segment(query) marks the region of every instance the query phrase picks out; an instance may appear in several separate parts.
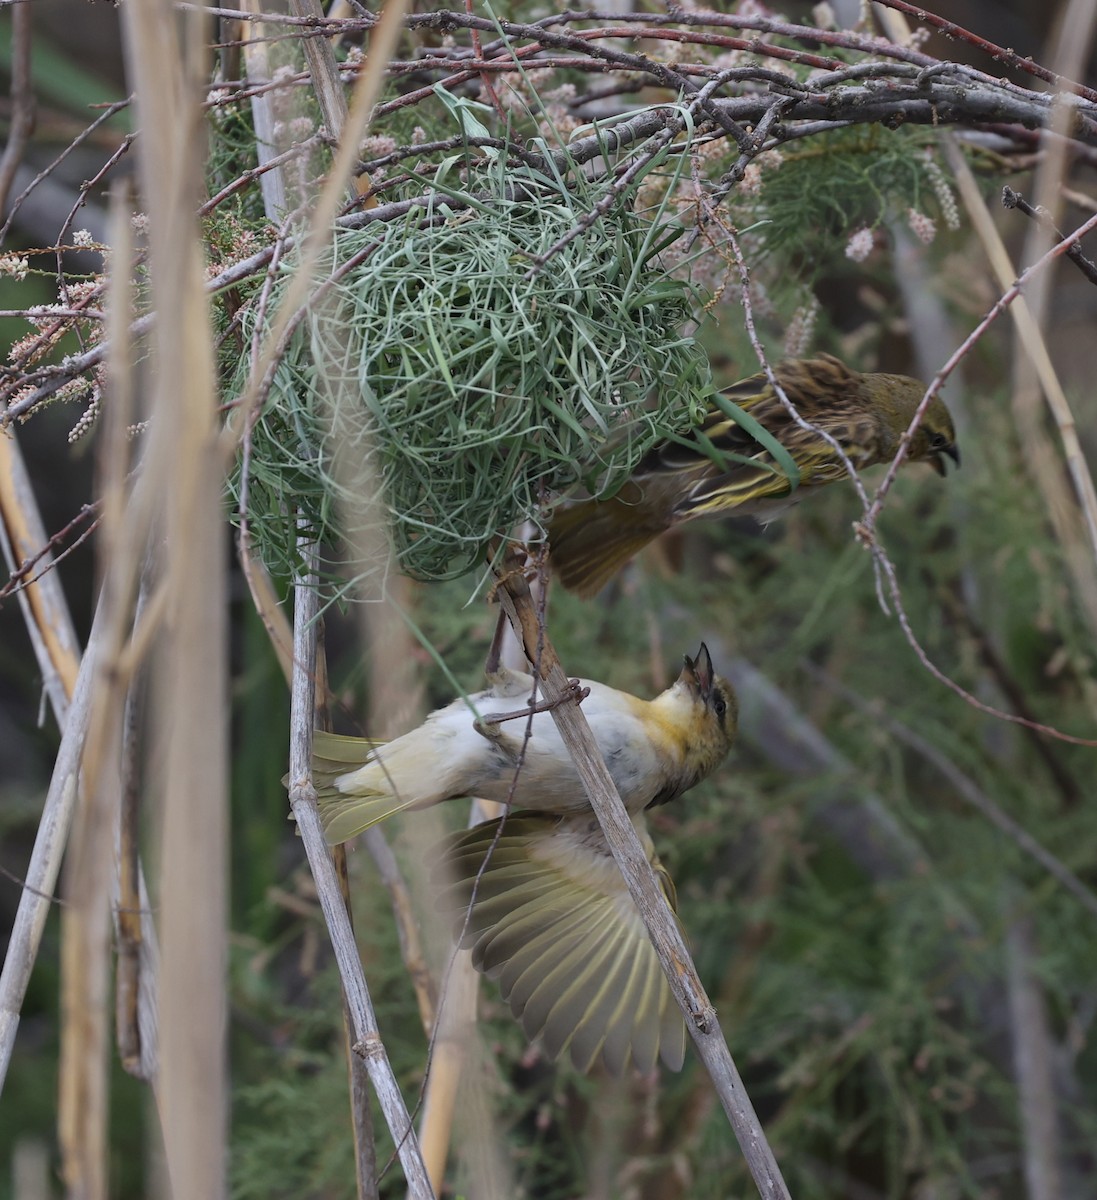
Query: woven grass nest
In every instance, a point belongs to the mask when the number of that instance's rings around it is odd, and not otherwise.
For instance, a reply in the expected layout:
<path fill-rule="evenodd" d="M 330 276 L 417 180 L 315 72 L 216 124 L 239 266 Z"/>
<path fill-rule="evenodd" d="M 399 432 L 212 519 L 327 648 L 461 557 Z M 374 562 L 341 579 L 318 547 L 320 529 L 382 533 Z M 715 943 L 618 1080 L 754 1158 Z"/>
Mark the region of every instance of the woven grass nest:
<path fill-rule="evenodd" d="M 319 289 L 281 361 L 251 440 L 248 512 L 254 543 L 274 574 L 288 578 L 295 566 L 296 513 L 322 546 L 377 544 L 377 525 L 388 526 L 381 559 L 420 581 L 452 578 L 483 562 L 487 544 L 529 518 L 538 523 L 544 502 L 579 482 L 594 494 L 611 494 L 655 440 L 684 432 L 698 421 L 713 390 L 707 355 L 681 328 L 691 313 L 691 289 L 659 269 L 658 251 L 681 227 L 640 220 L 623 201 L 531 274 L 532 262 L 577 225 L 605 194 L 586 182 L 539 179 L 516 194 L 513 174 L 467 187 L 461 207 L 436 205 L 430 222 L 421 207 L 398 221 L 333 233 L 332 254 L 320 278 L 336 274 Z M 357 566 L 359 573 L 378 569 L 379 562 Z"/>

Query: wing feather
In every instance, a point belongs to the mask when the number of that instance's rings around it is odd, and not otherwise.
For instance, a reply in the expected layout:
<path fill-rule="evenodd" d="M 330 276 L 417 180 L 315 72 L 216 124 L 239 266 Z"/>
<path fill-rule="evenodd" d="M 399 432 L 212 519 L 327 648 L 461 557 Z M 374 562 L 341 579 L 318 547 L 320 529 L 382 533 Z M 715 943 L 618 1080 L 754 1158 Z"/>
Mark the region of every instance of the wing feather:
<path fill-rule="evenodd" d="M 644 926 L 599 830 L 589 818 L 518 812 L 496 821 L 463 832 L 448 842 L 444 851 L 457 880 L 444 897 L 446 906 L 458 911 L 472 904 L 462 943 L 472 949 L 475 966 L 498 981 L 502 994 L 530 1037 L 539 1037 L 553 1057 L 566 1052 L 581 1071 L 600 1061 L 618 1075 L 632 1064 L 650 1071 L 660 1057 L 670 1067 L 682 1066 L 686 1030 Z M 656 856 L 639 816 L 637 826 L 669 901 L 674 905 L 674 888 Z M 486 867 L 483 859 L 495 842 Z"/>

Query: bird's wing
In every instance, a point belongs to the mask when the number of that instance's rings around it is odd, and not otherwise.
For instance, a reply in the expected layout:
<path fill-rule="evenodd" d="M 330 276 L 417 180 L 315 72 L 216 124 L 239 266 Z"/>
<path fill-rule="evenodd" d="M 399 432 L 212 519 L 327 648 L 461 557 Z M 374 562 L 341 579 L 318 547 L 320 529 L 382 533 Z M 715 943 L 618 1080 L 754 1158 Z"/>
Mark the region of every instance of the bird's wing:
<path fill-rule="evenodd" d="M 714 408 L 684 442 L 666 442 L 650 452 L 637 468 L 636 479 L 647 495 L 661 477 L 678 481 L 694 476 L 692 487 L 679 486 L 674 511 L 677 520 L 735 510 L 746 516 L 752 509 L 789 496 L 792 489 L 787 474 L 764 446 L 723 410 Z M 789 452 L 799 469 L 801 485 L 824 483 L 847 474 L 832 446 L 817 432 L 797 424 L 762 373 L 742 380 L 722 393 L 763 426 Z M 849 406 L 847 396 L 836 395 L 823 415 L 819 411 L 817 374 L 824 371 L 827 383 L 835 388 L 849 380 L 850 374 L 840 363 L 825 358 L 811 362 L 787 364 L 777 373 L 784 391 L 802 418 L 833 426 Z M 709 452 L 710 448 L 728 456 L 723 467 Z M 835 368 L 841 368 L 841 379 L 832 379 Z"/>
<path fill-rule="evenodd" d="M 529 1038 L 539 1038 L 553 1057 L 567 1049 L 576 1068 L 586 1070 L 600 1057 L 610 1071 L 620 1075 L 630 1064 L 649 1072 L 659 1057 L 671 1070 L 682 1067 L 686 1030 L 643 924 L 594 817 L 563 817 L 542 813 L 519 812 L 464 832 L 448 841 L 445 854 L 456 881 L 446 900 L 464 916 L 472 902 L 460 944 L 471 949 L 476 967 L 496 980 Z M 672 908 L 676 905 L 673 885 L 655 855 L 649 838 L 640 826 L 641 836 Z"/>
<path fill-rule="evenodd" d="M 637 477 L 646 495 L 660 476 L 667 480 L 675 499 L 673 510 L 677 519 L 702 515 L 715 515 L 726 510 L 748 511 L 751 503 L 788 496 L 790 489 L 789 479 L 768 450 L 722 411 L 710 412 L 686 444 L 667 443 L 649 456 L 641 468 L 652 473 Z M 782 442 L 780 414 L 773 413 L 779 428 L 773 429 L 773 419 L 765 423 Z M 708 452 L 709 447 L 728 457 L 724 461 L 724 470 Z M 692 486 L 682 486 L 692 476 Z M 793 453 L 799 465 L 799 454 Z"/>

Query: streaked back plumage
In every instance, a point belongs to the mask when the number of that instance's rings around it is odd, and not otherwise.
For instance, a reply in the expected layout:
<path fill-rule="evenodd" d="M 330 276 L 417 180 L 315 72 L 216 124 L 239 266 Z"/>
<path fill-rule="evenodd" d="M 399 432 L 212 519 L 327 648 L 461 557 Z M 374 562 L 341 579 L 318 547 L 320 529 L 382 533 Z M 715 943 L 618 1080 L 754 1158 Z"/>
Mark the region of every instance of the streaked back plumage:
<path fill-rule="evenodd" d="M 588 500 L 563 505 L 553 516 L 548 530 L 552 564 L 565 587 L 583 596 L 595 595 L 629 559 L 657 535 L 686 520 L 730 515 L 753 516 L 765 523 L 821 486 L 848 477 L 845 465 L 832 444 L 815 429 L 804 429 L 760 372 L 733 385 L 723 393 L 773 435 L 790 454 L 801 474 L 795 490 L 772 454 L 718 407 L 708 413 L 691 442 L 665 442 L 648 451 L 617 495 L 605 501 Z M 829 354 L 814 359 L 787 361 L 776 368 L 777 379 L 800 418 L 836 440 L 857 470 L 890 460 L 926 391 L 922 382 L 905 376 L 857 373 Z M 910 446 L 909 461 L 931 460 L 942 474 L 941 454 L 956 457 L 954 428 L 943 402 L 933 400 Z M 729 457 L 720 464 L 708 452 L 708 446 Z"/>

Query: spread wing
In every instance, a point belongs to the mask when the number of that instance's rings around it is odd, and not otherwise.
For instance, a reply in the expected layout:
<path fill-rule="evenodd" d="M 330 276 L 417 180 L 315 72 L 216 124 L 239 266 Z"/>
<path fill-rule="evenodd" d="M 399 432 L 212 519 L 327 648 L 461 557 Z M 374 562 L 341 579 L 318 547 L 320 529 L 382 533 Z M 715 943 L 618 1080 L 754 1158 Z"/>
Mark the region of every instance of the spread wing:
<path fill-rule="evenodd" d="M 568 817 L 519 811 L 500 821 L 486 823 L 450 839 L 445 851 L 457 883 L 447 899 L 463 918 L 471 900 L 472 907 L 462 939 L 478 969 L 496 980 L 529 1038 L 539 1038 L 553 1057 L 567 1050 L 577 1069 L 586 1070 L 600 1057 L 610 1071 L 619 1075 L 630 1065 L 649 1072 L 659 1057 L 670 1069 L 680 1069 L 685 1054 L 685 1026 L 638 913 L 593 816 Z M 657 859 L 649 837 L 637 827 L 672 909 L 676 901 L 672 882 Z"/>

